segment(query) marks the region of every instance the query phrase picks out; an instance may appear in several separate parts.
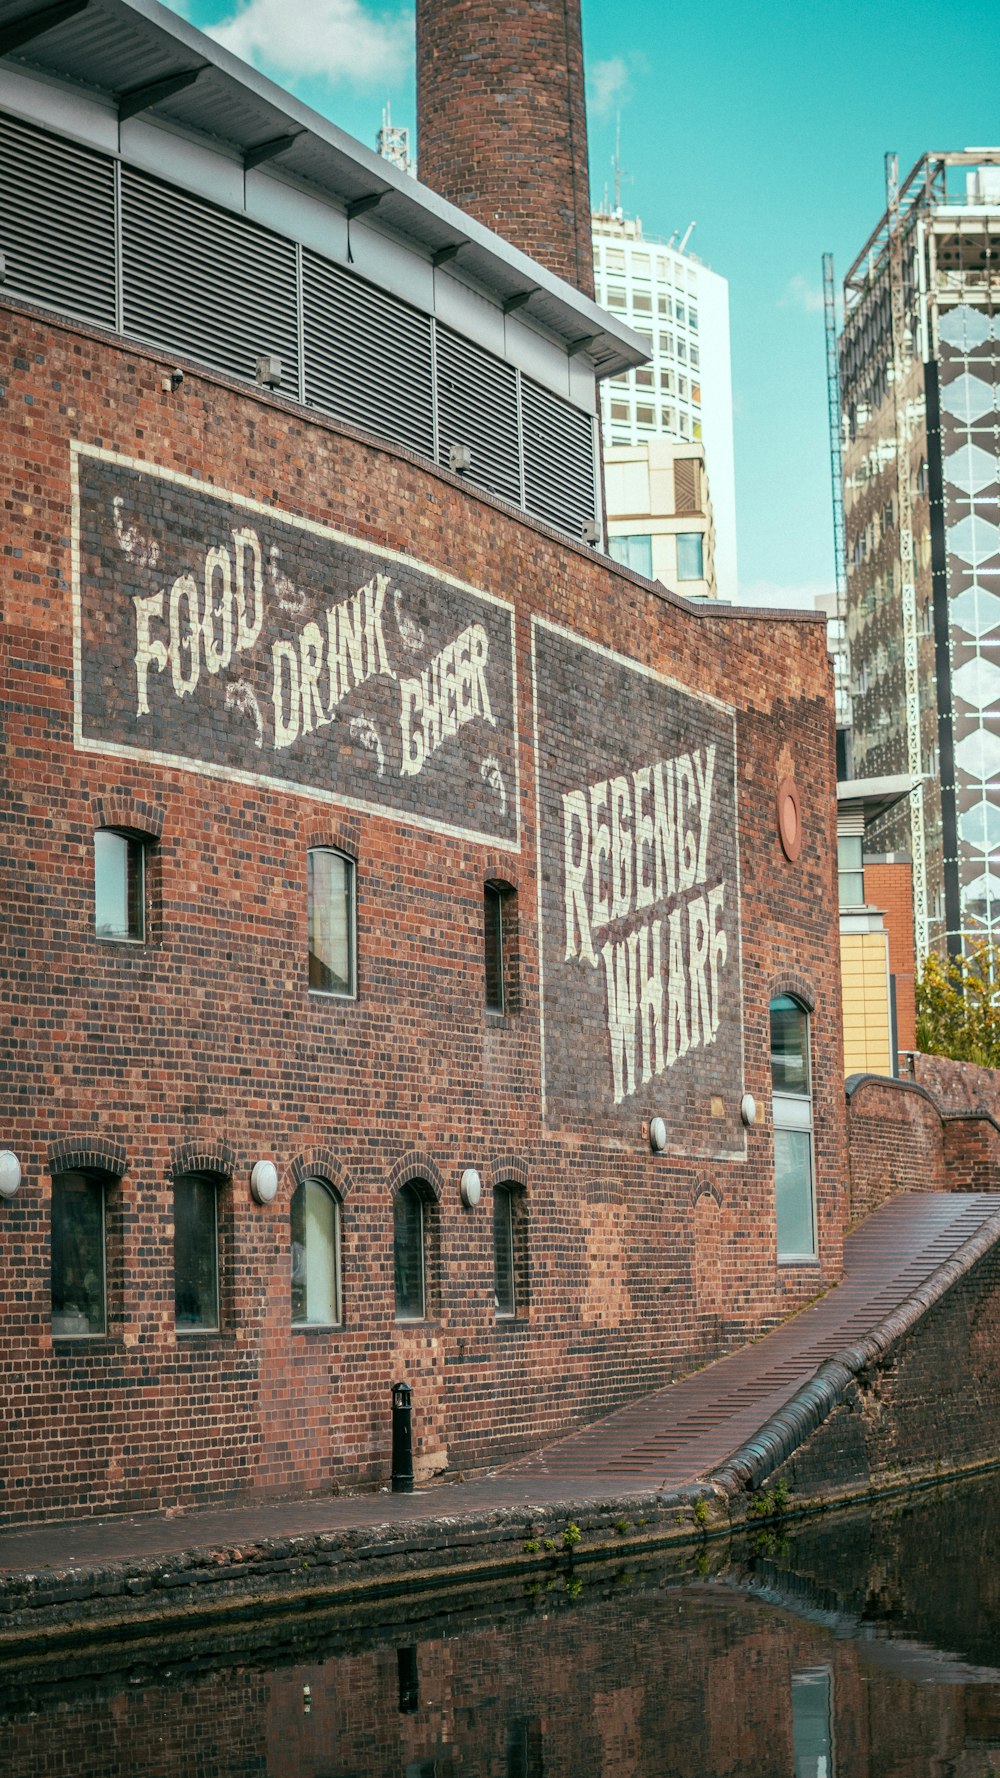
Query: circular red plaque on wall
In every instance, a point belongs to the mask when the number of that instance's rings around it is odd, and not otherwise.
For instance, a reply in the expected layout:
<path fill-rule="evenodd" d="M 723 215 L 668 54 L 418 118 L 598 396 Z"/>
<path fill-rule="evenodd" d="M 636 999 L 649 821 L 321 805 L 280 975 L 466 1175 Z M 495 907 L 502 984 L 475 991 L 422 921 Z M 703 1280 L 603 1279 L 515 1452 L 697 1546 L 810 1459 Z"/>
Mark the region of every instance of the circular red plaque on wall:
<path fill-rule="evenodd" d="M 801 846 L 801 818 L 799 797 L 794 778 L 786 777 L 779 785 L 777 793 L 777 821 L 781 845 L 787 859 L 791 862 L 797 861 Z"/>

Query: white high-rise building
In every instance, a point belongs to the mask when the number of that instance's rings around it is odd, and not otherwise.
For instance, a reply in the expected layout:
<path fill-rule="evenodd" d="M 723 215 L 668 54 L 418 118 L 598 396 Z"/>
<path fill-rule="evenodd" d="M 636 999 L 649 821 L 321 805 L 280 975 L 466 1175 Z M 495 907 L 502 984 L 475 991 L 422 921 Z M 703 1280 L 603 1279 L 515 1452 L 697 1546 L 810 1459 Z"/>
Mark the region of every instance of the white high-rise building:
<path fill-rule="evenodd" d="M 728 283 L 684 248 L 643 235 L 640 218 L 627 218 L 619 211 L 608 211 L 592 215 L 596 301 L 626 320 L 649 344 L 650 364 L 600 384 L 604 448 L 641 444 L 654 437 L 703 441 L 715 532 L 715 586 L 720 599 L 737 599 L 735 492 Z"/>

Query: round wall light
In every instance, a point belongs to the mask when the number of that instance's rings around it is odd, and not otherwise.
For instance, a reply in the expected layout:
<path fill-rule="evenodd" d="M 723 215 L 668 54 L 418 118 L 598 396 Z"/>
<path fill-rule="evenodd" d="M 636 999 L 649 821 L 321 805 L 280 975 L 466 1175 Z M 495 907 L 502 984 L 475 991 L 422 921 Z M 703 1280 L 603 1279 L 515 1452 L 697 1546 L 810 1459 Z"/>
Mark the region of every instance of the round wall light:
<path fill-rule="evenodd" d="M 474 1208 L 479 1204 L 482 1192 L 482 1184 L 479 1172 L 474 1168 L 468 1168 L 463 1171 L 460 1187 L 462 1201 L 467 1207 Z"/>
<path fill-rule="evenodd" d="M 667 1141 L 666 1125 L 662 1117 L 657 1116 L 650 1121 L 649 1130 L 649 1140 L 651 1149 L 655 1153 L 661 1153 L 666 1149 Z"/>
<path fill-rule="evenodd" d="M 748 1092 L 743 1094 L 740 1103 L 740 1115 L 745 1126 L 752 1126 L 756 1123 L 757 1107 L 754 1095 Z"/>
<path fill-rule="evenodd" d="M 8 1149 L 2 1149 L 0 1153 L 0 1195 L 8 1199 L 15 1195 L 21 1182 L 22 1175 L 20 1163 L 16 1155 Z"/>
<path fill-rule="evenodd" d="M 252 1169 L 250 1181 L 252 1195 L 257 1202 L 262 1205 L 270 1204 L 276 1196 L 278 1187 L 278 1171 L 272 1160 L 259 1160 Z"/>

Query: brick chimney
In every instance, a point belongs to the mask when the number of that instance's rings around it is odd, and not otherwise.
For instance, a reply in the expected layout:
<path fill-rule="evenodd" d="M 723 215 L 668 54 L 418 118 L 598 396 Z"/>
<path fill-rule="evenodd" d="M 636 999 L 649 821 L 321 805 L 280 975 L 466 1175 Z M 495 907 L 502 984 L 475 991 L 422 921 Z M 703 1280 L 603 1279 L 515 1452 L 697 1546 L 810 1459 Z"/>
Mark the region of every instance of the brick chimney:
<path fill-rule="evenodd" d="M 590 296 L 594 294 L 580 0 L 416 0 L 417 143 L 420 180 Z"/>

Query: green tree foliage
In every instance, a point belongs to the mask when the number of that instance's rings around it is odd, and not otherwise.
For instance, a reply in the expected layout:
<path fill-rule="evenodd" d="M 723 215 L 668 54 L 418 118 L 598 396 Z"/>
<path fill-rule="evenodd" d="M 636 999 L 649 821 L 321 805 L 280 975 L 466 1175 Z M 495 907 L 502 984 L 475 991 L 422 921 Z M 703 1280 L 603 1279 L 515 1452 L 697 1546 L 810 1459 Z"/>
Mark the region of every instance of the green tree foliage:
<path fill-rule="evenodd" d="M 928 954 L 916 983 L 917 1047 L 921 1051 L 994 1068 L 1000 1066 L 1000 947 L 984 941 L 967 953 L 946 963 L 935 953 Z"/>

